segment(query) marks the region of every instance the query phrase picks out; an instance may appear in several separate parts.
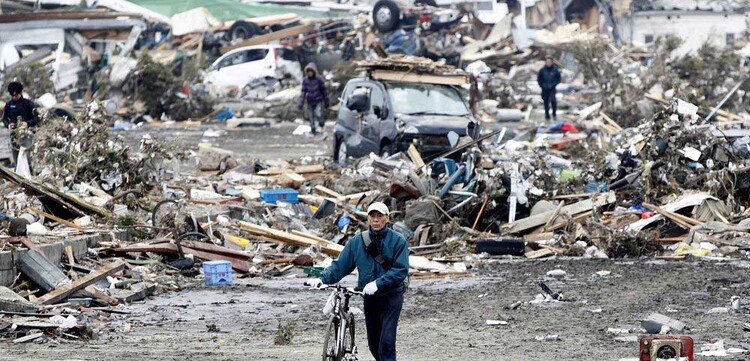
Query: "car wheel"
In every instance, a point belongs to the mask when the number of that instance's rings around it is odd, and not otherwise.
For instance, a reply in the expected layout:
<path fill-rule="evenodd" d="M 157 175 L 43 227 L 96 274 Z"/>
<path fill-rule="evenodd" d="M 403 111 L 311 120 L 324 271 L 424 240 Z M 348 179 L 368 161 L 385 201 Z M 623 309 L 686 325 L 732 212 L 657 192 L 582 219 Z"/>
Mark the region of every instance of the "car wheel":
<path fill-rule="evenodd" d="M 334 161 L 341 165 L 345 165 L 348 157 L 348 148 L 342 137 L 336 137 L 335 145 L 334 150 Z"/>
<path fill-rule="evenodd" d="M 415 0 L 414 4 L 418 6 L 421 5 L 436 7 L 438 7 L 438 5 L 435 0 Z"/>
<path fill-rule="evenodd" d="M 236 21 L 231 27 L 229 31 L 229 35 L 231 40 L 239 39 L 243 40 L 254 37 L 262 32 L 261 28 L 256 24 L 252 22 L 242 21 Z"/>
<path fill-rule="evenodd" d="M 391 0 L 380 0 L 374 5 L 373 12 L 373 22 L 377 30 L 382 33 L 390 32 L 394 30 L 398 27 L 400 20 L 400 10 L 398 4 Z"/>
<path fill-rule="evenodd" d="M 386 158 L 395 153 L 395 148 L 393 144 L 389 143 L 385 142 L 387 143 L 382 144 L 380 148 L 380 156 L 384 158 Z"/>

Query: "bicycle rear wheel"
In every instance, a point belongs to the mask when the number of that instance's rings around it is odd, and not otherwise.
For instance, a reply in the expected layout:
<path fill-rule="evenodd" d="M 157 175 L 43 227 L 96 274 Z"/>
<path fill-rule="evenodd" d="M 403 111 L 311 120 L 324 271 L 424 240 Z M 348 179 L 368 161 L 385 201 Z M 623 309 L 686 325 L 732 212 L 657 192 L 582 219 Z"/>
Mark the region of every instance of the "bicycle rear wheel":
<path fill-rule="evenodd" d="M 331 316 L 328 321 L 326 328 L 326 332 L 324 342 L 324 347 L 322 357 L 322 361 L 340 361 L 341 357 L 337 348 L 337 344 L 338 322 L 335 316 Z"/>

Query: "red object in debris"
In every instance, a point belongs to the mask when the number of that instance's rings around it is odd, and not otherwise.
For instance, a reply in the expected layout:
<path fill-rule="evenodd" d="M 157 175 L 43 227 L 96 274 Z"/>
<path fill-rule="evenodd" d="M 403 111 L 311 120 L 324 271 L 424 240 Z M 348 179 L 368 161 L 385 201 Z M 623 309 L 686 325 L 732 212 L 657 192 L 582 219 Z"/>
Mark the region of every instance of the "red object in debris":
<path fill-rule="evenodd" d="M 655 361 L 661 359 L 680 359 L 685 358 L 689 361 L 694 361 L 693 340 L 690 336 L 644 336 L 640 338 L 639 346 L 640 354 L 639 361 Z"/>
<path fill-rule="evenodd" d="M 650 218 L 654 216 L 654 213 L 652 212 L 643 212 L 641 215 L 641 219 L 646 219 Z"/>
<path fill-rule="evenodd" d="M 573 124 L 569 123 L 564 123 L 561 128 L 562 131 L 564 132 L 579 133 L 579 131 Z"/>

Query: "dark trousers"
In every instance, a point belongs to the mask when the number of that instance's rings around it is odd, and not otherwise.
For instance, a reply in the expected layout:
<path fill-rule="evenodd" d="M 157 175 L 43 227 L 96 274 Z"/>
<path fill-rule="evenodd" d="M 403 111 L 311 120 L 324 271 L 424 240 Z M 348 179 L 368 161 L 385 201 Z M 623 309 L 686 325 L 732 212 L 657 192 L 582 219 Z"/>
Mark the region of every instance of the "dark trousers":
<path fill-rule="evenodd" d="M 314 106 L 307 105 L 305 114 L 308 119 L 311 129 L 311 134 L 317 134 L 316 128 L 316 124 L 322 128 L 324 127 L 323 110 L 323 103 L 319 103 Z"/>
<path fill-rule="evenodd" d="M 369 348 L 376 361 L 396 361 L 396 342 L 397 326 L 403 303 L 403 291 L 399 291 L 381 296 L 368 296 L 364 298 L 364 310 Z"/>
<path fill-rule="evenodd" d="M 556 117 L 557 102 L 556 101 L 556 91 L 553 87 L 552 89 L 542 89 L 542 98 L 544 103 L 545 113 L 545 119 L 549 119 L 550 115 L 549 116 L 550 105 L 552 109 L 552 117 Z"/>

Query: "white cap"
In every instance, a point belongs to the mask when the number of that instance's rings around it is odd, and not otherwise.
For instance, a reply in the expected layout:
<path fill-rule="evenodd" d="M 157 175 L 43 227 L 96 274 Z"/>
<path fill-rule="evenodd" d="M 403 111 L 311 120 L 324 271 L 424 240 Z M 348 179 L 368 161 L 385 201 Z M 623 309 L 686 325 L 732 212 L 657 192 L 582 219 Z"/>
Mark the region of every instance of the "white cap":
<path fill-rule="evenodd" d="M 387 206 L 384 203 L 380 202 L 375 202 L 371 204 L 367 207 L 367 212 L 369 215 L 372 211 L 376 211 L 384 215 L 389 215 L 389 210 Z"/>

